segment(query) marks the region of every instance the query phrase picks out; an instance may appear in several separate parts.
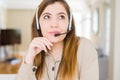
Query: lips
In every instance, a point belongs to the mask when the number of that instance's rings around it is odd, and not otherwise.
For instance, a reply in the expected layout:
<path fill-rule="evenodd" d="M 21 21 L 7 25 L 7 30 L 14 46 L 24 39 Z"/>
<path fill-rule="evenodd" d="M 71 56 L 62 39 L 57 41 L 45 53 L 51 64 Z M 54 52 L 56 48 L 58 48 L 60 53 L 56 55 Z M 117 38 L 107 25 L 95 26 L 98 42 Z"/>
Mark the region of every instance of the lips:
<path fill-rule="evenodd" d="M 61 32 L 57 31 L 53 31 L 49 32 L 49 34 L 59 34 Z"/>

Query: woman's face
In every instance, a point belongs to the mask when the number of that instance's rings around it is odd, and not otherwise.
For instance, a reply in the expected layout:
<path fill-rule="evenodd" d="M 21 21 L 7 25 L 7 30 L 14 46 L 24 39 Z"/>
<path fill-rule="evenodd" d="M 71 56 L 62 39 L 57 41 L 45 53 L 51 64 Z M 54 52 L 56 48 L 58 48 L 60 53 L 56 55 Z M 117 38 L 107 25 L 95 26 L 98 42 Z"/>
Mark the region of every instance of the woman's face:
<path fill-rule="evenodd" d="M 63 5 L 59 2 L 56 2 L 53 4 L 48 5 L 42 13 L 40 17 L 40 23 L 41 31 L 44 37 L 45 37 L 50 41 L 53 43 L 55 43 L 63 41 L 66 35 L 66 34 L 55 37 L 54 35 L 60 33 L 62 33 L 67 32 L 69 20 L 68 19 L 68 15 Z"/>

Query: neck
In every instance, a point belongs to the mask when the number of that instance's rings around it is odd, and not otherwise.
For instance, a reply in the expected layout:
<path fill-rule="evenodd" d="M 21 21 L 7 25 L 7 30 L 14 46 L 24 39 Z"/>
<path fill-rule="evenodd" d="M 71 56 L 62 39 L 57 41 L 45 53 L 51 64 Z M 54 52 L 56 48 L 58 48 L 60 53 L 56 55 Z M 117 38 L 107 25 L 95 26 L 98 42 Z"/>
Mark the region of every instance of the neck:
<path fill-rule="evenodd" d="M 51 51 L 48 52 L 51 53 L 53 56 L 55 60 L 59 55 L 61 55 L 63 51 L 63 42 L 58 42 L 60 43 L 54 43 Z"/>

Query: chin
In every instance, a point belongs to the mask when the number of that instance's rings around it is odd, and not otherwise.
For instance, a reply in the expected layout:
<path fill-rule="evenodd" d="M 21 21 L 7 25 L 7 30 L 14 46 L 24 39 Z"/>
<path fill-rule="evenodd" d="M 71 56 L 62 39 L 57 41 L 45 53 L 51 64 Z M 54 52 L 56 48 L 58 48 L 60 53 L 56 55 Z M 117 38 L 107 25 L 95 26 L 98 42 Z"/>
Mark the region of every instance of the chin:
<path fill-rule="evenodd" d="M 50 42 L 54 43 L 58 43 L 63 41 L 63 39 L 50 39 L 49 38 Z"/>
<path fill-rule="evenodd" d="M 59 37 L 48 37 L 48 40 L 53 43 L 56 43 L 63 42 L 63 41 L 65 37 L 61 36 Z"/>

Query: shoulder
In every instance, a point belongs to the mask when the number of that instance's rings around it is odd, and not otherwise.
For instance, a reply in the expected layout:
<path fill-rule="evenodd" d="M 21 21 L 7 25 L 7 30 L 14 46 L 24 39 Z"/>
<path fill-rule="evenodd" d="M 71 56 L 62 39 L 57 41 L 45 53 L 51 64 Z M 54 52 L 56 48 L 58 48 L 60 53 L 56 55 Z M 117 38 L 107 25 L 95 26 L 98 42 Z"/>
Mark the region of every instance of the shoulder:
<path fill-rule="evenodd" d="M 95 49 L 94 45 L 93 44 L 89 39 L 82 37 L 79 38 L 78 46 L 78 50 L 80 49 L 84 50 L 85 48 L 85 50 L 87 49 L 91 50 L 89 49 Z"/>
<path fill-rule="evenodd" d="M 98 80 L 99 76 L 99 72 L 98 59 L 97 53 L 95 48 L 91 41 L 85 38 L 81 37 L 79 40 L 79 44 L 78 48 L 77 57 L 78 68 L 80 72 L 80 79 L 83 80 L 89 79 L 90 80 Z"/>
<path fill-rule="evenodd" d="M 85 45 L 93 45 L 93 43 L 88 39 L 84 37 L 80 37 L 79 40 L 78 46 L 79 44 L 79 46 L 84 44 Z"/>
<path fill-rule="evenodd" d="M 81 63 L 81 61 L 86 60 L 87 58 L 87 60 L 91 58 L 96 58 L 97 57 L 97 53 L 95 48 L 93 44 L 89 39 L 82 37 L 80 37 L 78 45 L 77 58 L 79 63 Z"/>

